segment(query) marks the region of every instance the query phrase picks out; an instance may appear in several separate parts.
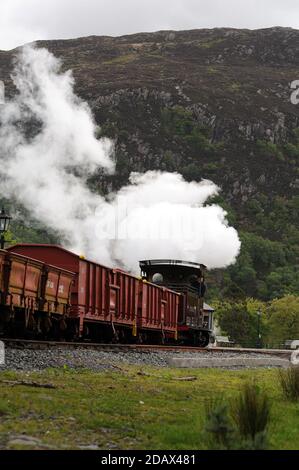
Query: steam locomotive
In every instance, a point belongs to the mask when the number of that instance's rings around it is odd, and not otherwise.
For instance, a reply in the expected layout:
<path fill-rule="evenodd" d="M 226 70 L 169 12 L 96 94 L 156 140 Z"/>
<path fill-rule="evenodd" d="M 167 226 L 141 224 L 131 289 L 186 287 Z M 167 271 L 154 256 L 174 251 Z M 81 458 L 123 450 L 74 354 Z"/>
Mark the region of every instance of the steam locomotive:
<path fill-rule="evenodd" d="M 86 259 L 59 246 L 39 244 L 17 244 L 5 250 L 0 250 L 0 336 L 21 336 L 36 338 L 75 340 L 82 339 L 97 342 L 135 342 L 157 344 L 166 343 L 195 345 L 205 347 L 213 340 L 212 330 L 213 310 L 204 304 L 206 266 L 200 264 L 176 260 L 140 260 L 141 277 L 137 277 L 120 269 L 107 267 Z"/>

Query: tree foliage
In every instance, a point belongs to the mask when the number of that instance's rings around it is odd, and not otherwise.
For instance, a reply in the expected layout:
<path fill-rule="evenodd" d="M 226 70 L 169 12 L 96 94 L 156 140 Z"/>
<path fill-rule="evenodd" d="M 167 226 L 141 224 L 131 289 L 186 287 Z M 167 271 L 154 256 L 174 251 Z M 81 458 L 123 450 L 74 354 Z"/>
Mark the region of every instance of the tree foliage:
<path fill-rule="evenodd" d="M 241 301 L 216 301 L 212 303 L 215 310 L 215 319 L 223 334 L 229 335 L 230 339 L 244 347 L 268 346 L 276 347 L 283 346 L 286 340 L 295 339 L 299 339 L 299 296 L 289 295 L 284 296 L 284 297 L 267 302 L 263 302 L 257 299 L 247 298 Z M 261 337 L 259 342 L 258 334 L 260 333 Z M 258 312 L 260 312 L 260 316 L 258 318 Z"/>
<path fill-rule="evenodd" d="M 299 296 L 288 295 L 282 298 L 273 300 L 270 305 L 267 311 L 268 319 L 268 342 L 270 345 L 279 343 L 283 343 L 287 340 L 292 339 L 299 339 Z"/>
<path fill-rule="evenodd" d="M 257 347 L 259 342 L 258 333 L 258 319 L 257 312 L 264 306 L 257 303 L 254 306 L 254 301 L 251 299 L 246 299 L 241 301 L 231 302 L 224 301 L 224 302 L 213 303 L 216 312 L 215 316 L 217 323 L 223 334 L 228 335 L 230 339 L 234 341 L 235 343 L 244 347 Z M 260 331 L 263 338 L 264 326 L 264 320 L 262 320 L 262 324 L 260 326 Z"/>

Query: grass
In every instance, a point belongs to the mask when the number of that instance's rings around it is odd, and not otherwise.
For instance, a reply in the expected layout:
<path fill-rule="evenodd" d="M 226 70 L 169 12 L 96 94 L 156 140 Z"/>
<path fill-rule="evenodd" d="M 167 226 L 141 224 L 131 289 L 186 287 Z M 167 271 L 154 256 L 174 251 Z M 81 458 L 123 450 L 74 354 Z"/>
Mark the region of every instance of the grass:
<path fill-rule="evenodd" d="M 286 398 L 293 401 L 299 401 L 299 366 L 295 366 L 289 368 L 285 370 L 279 370 L 279 378 L 282 390 Z"/>
<path fill-rule="evenodd" d="M 242 86 L 242 84 L 237 82 L 233 82 L 233 83 L 229 85 L 229 87 L 232 91 L 236 92 L 240 91 L 240 90 Z"/>
<path fill-rule="evenodd" d="M 208 49 L 213 47 L 217 45 L 222 43 L 224 40 L 223 38 L 219 38 L 217 39 L 212 40 L 208 39 L 204 40 L 196 45 L 200 48 L 203 48 Z"/>
<path fill-rule="evenodd" d="M 147 367 L 123 366 L 118 372 L 106 371 L 97 373 L 85 370 L 51 369 L 39 372 L 0 372 L 0 448 L 25 448 L 15 437 L 23 434 L 39 439 L 39 443 L 24 446 L 28 448 L 42 448 L 48 446 L 53 449 L 73 449 L 92 444 L 104 449 L 205 449 L 209 446 L 205 429 L 205 407 L 208 399 L 221 395 L 229 401 L 237 397 L 242 386 L 254 377 L 255 382 L 269 395 L 272 404 L 270 425 L 268 431 L 270 449 L 299 449 L 299 405 L 286 400 L 280 388 L 276 370 L 257 370 L 229 371 L 208 369 L 192 370 L 161 369 Z M 22 380 L 55 384 L 55 389 L 38 388 L 24 385 L 14 385 L 9 382 Z M 197 378 L 193 381 L 175 380 L 178 378 L 191 375 Z"/>
<path fill-rule="evenodd" d="M 125 55 L 120 55 L 111 59 L 107 60 L 103 62 L 103 65 L 124 65 L 129 63 L 135 60 L 136 58 L 136 54 L 123 54 Z"/>

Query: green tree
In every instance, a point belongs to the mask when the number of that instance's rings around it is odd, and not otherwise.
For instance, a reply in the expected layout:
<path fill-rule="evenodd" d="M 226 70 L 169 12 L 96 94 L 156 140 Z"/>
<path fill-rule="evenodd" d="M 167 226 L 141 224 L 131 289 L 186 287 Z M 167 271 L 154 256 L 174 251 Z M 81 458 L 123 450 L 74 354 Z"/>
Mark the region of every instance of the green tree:
<path fill-rule="evenodd" d="M 299 266 L 286 266 L 273 271 L 266 277 L 265 281 L 267 285 L 268 297 L 272 299 L 283 297 L 284 295 L 291 294 L 299 294 Z"/>
<path fill-rule="evenodd" d="M 273 300 L 268 309 L 268 341 L 269 345 L 274 346 L 284 342 L 289 339 L 299 339 L 299 296 L 291 295 L 287 295 L 281 298 Z"/>
<path fill-rule="evenodd" d="M 207 155 L 212 155 L 216 150 L 220 151 L 223 147 L 221 143 L 215 144 L 211 142 L 211 129 L 207 126 L 198 122 L 192 112 L 189 110 L 177 105 L 177 106 L 162 109 L 161 114 L 161 125 L 163 133 L 167 136 L 173 135 L 183 143 L 188 146 L 191 152 L 201 152 Z"/>
<path fill-rule="evenodd" d="M 263 312 L 265 309 L 264 305 L 251 299 L 244 299 L 246 300 L 234 302 L 225 302 L 213 303 L 215 310 L 215 317 L 222 332 L 227 335 L 238 344 L 244 347 L 252 347 L 256 346 L 258 339 L 258 320 L 257 311 L 261 309 L 261 307 Z M 260 320 L 261 322 L 260 327 L 260 331 L 263 339 L 265 329 L 266 317 L 262 312 Z"/>

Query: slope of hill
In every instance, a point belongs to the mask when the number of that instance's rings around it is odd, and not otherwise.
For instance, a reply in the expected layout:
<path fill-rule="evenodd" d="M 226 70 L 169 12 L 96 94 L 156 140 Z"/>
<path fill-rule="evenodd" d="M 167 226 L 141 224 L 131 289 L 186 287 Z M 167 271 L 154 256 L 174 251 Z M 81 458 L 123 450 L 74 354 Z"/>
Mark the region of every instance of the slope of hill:
<path fill-rule="evenodd" d="M 117 169 L 115 176 L 104 177 L 100 174 L 89 183 L 102 191 L 119 187 L 127 181 L 130 172 L 157 169 L 181 172 L 187 180 L 211 179 L 223 189 L 217 201 L 228 210 L 229 218 L 240 232 L 243 242 L 242 251 L 237 263 L 224 272 L 214 273 L 212 293 L 233 296 L 250 295 L 268 299 L 288 293 L 299 293 L 299 230 L 298 226 L 299 206 L 299 105 L 291 104 L 291 82 L 299 79 L 299 31 L 288 28 L 273 28 L 253 31 L 222 28 L 221 29 L 143 33 L 115 38 L 107 37 L 92 37 L 70 40 L 42 41 L 37 43 L 39 47 L 46 47 L 63 60 L 65 69 L 72 68 L 76 83 L 76 92 L 90 104 L 97 122 L 101 127 L 100 134 L 115 138 Z M 10 75 L 14 52 L 0 52 L 0 77 L 5 83 L 8 96 L 14 93 Z M 15 225 L 17 235 L 27 239 L 38 235 Z"/>

